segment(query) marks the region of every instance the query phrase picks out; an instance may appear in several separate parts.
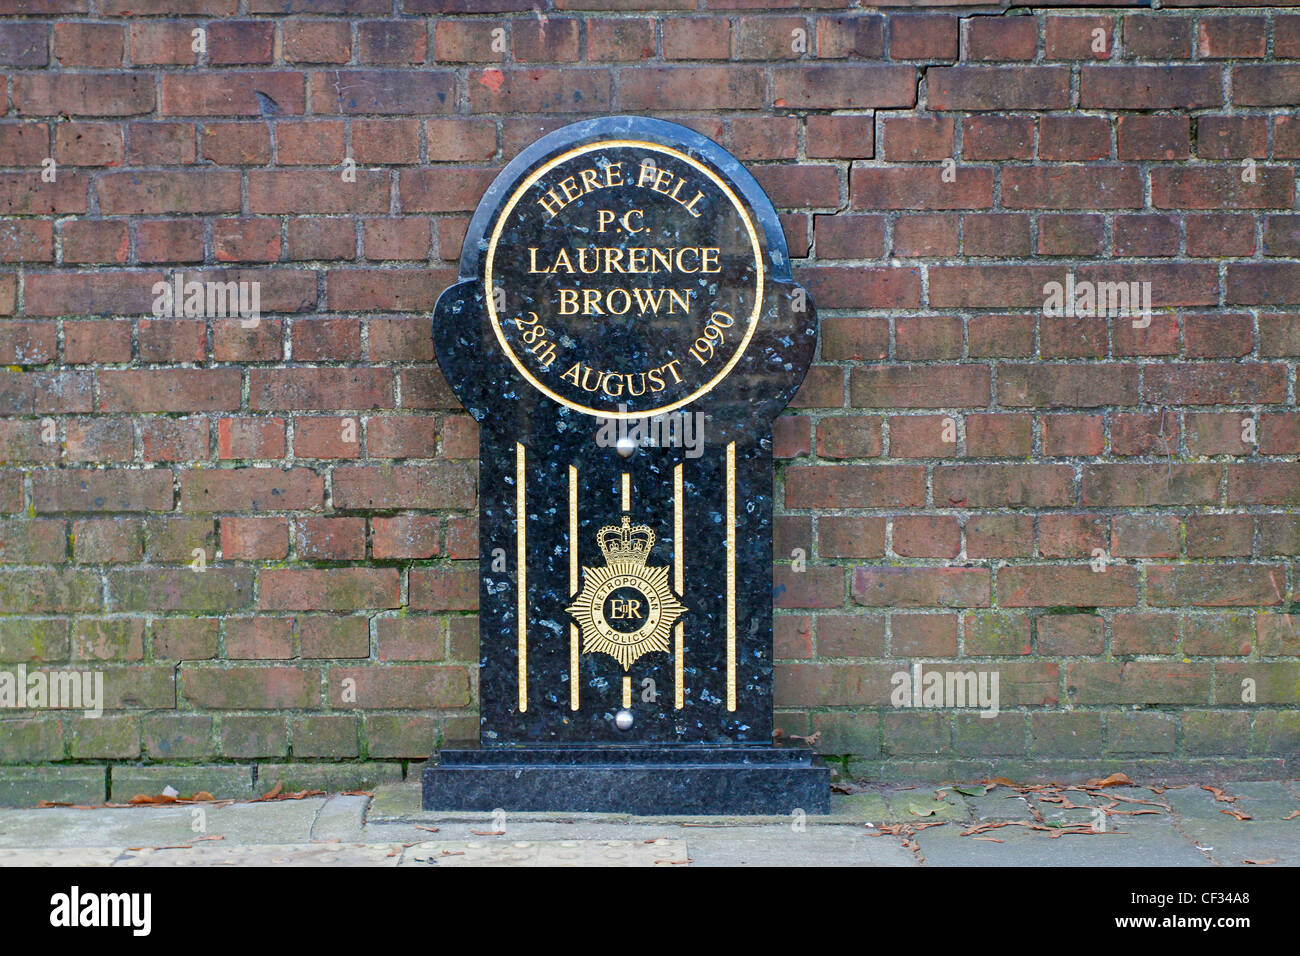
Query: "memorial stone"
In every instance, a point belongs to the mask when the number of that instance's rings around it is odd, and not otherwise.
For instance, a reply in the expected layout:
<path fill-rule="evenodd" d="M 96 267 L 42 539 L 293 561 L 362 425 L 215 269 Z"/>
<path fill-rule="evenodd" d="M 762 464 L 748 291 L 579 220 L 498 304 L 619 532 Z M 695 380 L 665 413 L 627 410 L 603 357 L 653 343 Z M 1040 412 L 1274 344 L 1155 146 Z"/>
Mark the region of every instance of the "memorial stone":
<path fill-rule="evenodd" d="M 671 813 L 823 813 L 828 811 L 828 771 L 808 749 L 774 744 L 772 614 L 773 421 L 799 387 L 814 354 L 817 321 L 810 296 L 791 279 L 786 243 L 775 209 L 750 173 L 720 146 L 683 126 L 625 115 L 577 123 L 542 137 L 509 164 L 486 191 L 467 229 L 457 283 L 440 295 L 432 324 L 437 359 L 454 392 L 480 425 L 480 738 L 478 747 L 437 753 L 423 775 L 425 809 Z"/>

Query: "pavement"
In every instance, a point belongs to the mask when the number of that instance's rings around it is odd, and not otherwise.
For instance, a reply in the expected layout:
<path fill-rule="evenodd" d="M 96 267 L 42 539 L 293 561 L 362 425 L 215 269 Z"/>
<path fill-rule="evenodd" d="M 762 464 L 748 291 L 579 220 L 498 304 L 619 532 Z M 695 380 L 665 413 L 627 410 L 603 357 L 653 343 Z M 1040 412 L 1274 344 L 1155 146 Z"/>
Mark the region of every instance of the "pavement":
<path fill-rule="evenodd" d="M 145 805 L 0 809 L 0 865 L 73 866 L 293 865 L 298 866 L 889 866 L 1280 866 L 1300 864 L 1300 781 L 1253 781 L 1207 786 L 1147 787 L 1111 779 L 1082 785 L 1015 786 L 1006 781 L 946 787 L 836 787 L 830 816 L 752 817 L 637 817 L 615 814 L 461 813 L 421 811 L 418 781 L 378 786 L 372 793 L 293 794 L 260 801 L 188 800 L 168 795 Z"/>

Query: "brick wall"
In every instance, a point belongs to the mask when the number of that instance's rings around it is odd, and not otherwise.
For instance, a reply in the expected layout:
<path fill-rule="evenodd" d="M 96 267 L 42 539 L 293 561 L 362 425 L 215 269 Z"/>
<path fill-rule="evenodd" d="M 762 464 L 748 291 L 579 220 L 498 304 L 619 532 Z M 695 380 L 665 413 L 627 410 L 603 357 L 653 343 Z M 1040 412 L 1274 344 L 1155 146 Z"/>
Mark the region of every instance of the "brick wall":
<path fill-rule="evenodd" d="M 779 725 L 867 775 L 1063 774 L 1101 766 L 1276 772 L 1300 743 L 1300 416 L 1295 407 L 1300 334 L 1300 227 L 1293 174 L 1300 147 L 1300 10 L 1032 8 L 910 2 L 902 9 L 847 9 L 835 0 L 764 10 L 745 0 L 554 0 L 543 15 L 526 0 L 0 0 L 0 216 L 0 669 L 76 666 L 105 672 L 108 710 L 99 720 L 56 711 L 6 711 L 0 721 L 0 759 L 10 780 L 75 781 L 93 796 L 109 767 L 115 797 L 178 777 L 239 792 L 285 775 L 310 782 L 390 778 L 436 743 L 476 734 L 476 433 L 432 362 L 428 312 L 453 273 L 468 215 L 496 169 L 543 132 L 590 114 L 649 112 L 715 137 L 747 162 L 782 212 L 792 253 L 823 317 L 818 360 L 777 433 Z M 925 669 L 998 672 L 1002 712 L 891 707 L 891 677 L 920 660 Z M 154 317 L 154 284 L 180 271 L 188 278 L 260 281 L 261 320 Z M 1150 282 L 1152 316 L 1045 315 L 1045 283 Z"/>

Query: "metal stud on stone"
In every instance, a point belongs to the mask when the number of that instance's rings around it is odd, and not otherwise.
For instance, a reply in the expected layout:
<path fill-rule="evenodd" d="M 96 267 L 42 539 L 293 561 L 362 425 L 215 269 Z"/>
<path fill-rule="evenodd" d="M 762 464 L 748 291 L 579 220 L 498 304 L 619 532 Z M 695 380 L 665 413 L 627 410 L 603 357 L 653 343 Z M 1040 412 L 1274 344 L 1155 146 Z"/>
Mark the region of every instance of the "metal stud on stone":
<path fill-rule="evenodd" d="M 619 455 L 625 458 L 629 457 L 634 454 L 637 448 L 637 444 L 629 435 L 623 435 L 618 438 L 615 445 L 616 450 Z"/>
<path fill-rule="evenodd" d="M 634 725 L 634 716 L 631 711 L 624 709 L 618 712 L 615 717 L 615 724 L 620 730 L 627 731 Z"/>

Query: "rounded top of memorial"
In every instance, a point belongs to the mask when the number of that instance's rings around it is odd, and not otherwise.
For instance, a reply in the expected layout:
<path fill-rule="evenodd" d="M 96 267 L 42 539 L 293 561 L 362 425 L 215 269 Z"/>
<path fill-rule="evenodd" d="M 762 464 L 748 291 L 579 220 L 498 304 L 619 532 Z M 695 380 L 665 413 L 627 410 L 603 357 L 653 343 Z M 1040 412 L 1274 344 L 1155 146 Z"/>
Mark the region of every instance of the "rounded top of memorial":
<path fill-rule="evenodd" d="M 765 311 L 765 291 L 778 262 L 785 267 L 785 249 L 773 250 L 760 215 L 775 211 L 749 175 L 718 145 L 677 124 L 629 117 L 575 124 L 543 138 L 510 164 L 485 195 L 466 240 L 466 254 L 474 249 L 482 299 L 497 346 L 529 385 L 561 405 L 595 417 L 636 418 L 678 410 L 709 392 L 739 364 Z"/>

